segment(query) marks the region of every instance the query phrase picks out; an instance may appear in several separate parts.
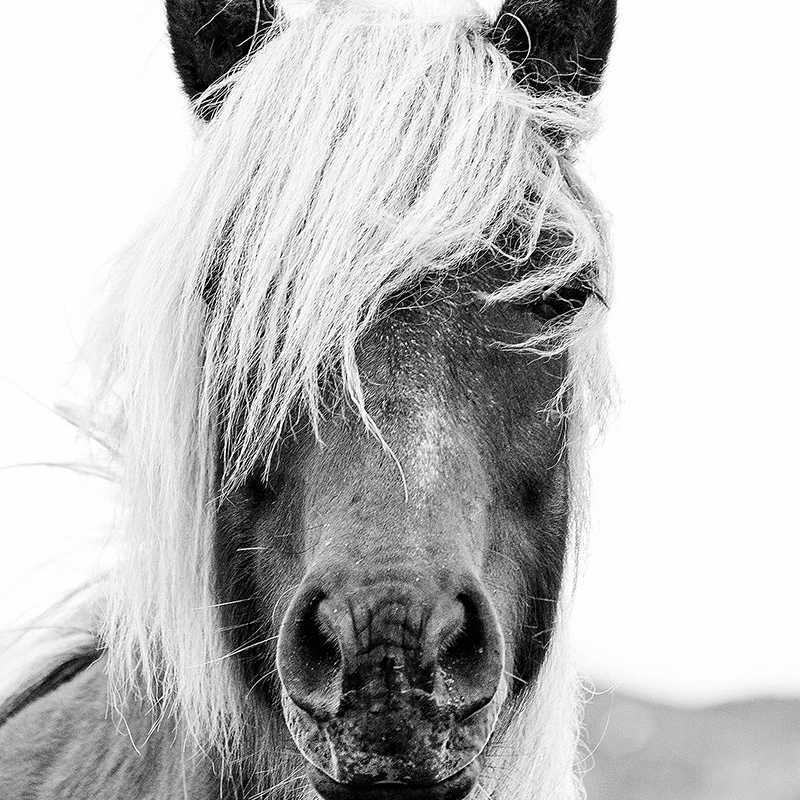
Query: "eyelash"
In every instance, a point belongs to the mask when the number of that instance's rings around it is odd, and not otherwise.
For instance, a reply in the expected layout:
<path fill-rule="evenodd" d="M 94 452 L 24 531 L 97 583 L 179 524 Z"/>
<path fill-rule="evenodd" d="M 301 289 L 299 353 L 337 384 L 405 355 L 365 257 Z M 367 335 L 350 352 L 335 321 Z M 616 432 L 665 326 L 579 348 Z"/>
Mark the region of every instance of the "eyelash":
<path fill-rule="evenodd" d="M 603 299 L 597 292 L 590 288 L 581 286 L 567 286 L 555 291 L 548 292 L 533 300 L 515 305 L 518 309 L 532 313 L 549 322 L 573 315 L 582 309 L 591 296 L 605 304 Z"/>

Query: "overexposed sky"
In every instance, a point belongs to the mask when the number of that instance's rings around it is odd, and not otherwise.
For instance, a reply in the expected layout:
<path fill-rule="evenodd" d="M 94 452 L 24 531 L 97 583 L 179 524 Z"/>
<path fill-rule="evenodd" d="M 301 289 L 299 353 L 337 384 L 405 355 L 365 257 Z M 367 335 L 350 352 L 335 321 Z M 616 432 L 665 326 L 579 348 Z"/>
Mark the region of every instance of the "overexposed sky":
<path fill-rule="evenodd" d="M 749 8 L 720 0 L 677 0 L 668 6 L 621 0 L 617 42 L 601 104 L 604 128 L 585 153 L 586 171 L 613 218 L 617 279 L 610 341 L 624 400 L 595 461 L 594 531 L 575 624 L 576 644 L 585 668 L 600 679 L 667 698 L 694 703 L 745 693 L 800 692 L 800 640 L 795 619 L 800 609 L 800 525 L 796 508 L 800 438 L 796 308 L 800 287 L 797 240 L 798 131 L 793 74 L 800 11 L 794 5 L 768 0 Z M 77 6 L 52 2 L 10 5 L 3 13 L 8 36 L 0 53 L 4 83 L 0 159 L 3 247 L 0 290 L 0 464 L 71 459 L 78 451 L 72 431 L 42 406 L 64 396 L 86 317 L 92 281 L 158 205 L 191 151 L 191 120 L 172 73 L 159 1 L 85 0 Z M 31 468 L 0 472 L 0 625 L 76 583 L 98 558 L 96 544 L 109 520 L 108 488 L 70 474 Z"/>

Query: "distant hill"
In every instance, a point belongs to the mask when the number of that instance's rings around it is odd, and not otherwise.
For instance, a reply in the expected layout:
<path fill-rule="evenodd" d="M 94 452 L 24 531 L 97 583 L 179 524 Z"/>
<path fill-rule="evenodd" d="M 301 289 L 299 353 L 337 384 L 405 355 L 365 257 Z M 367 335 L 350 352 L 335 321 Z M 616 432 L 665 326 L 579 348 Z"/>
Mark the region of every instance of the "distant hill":
<path fill-rule="evenodd" d="M 800 700 L 756 700 L 726 704 L 704 709 L 686 709 L 651 703 L 616 692 L 600 692 L 588 706 L 586 720 L 586 739 L 588 747 L 586 781 L 588 800 L 800 800 Z"/>

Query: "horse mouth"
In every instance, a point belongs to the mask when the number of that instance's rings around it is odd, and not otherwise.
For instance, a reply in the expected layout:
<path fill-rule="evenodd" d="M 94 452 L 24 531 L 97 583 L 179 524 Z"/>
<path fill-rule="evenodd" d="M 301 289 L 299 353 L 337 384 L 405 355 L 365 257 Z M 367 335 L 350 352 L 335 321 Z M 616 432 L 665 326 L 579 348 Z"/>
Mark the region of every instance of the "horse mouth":
<path fill-rule="evenodd" d="M 443 781 L 431 784 L 388 783 L 350 784 L 340 783 L 312 765 L 308 763 L 307 772 L 312 787 L 323 800 L 463 800 L 475 789 L 481 770 L 480 757 L 453 776 Z"/>

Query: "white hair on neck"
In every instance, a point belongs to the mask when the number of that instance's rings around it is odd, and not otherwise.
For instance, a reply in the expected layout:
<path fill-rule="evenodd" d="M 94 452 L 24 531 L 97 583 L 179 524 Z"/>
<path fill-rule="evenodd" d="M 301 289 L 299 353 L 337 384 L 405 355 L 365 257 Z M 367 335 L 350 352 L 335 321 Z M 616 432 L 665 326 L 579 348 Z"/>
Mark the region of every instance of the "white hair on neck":
<path fill-rule="evenodd" d="M 216 89 L 218 114 L 203 132 L 196 157 L 171 203 L 118 273 L 106 331 L 111 339 L 109 382 L 122 397 L 126 497 L 125 553 L 110 584 L 108 619 L 103 635 L 108 647 L 110 679 L 120 708 L 137 691 L 165 716 L 178 715 L 203 747 L 214 742 L 229 759 L 239 756 L 249 713 L 221 635 L 214 585 L 214 512 L 217 486 L 233 487 L 268 458 L 299 409 L 317 427 L 325 411 L 318 391 L 322 377 L 334 375 L 370 430 L 379 435 L 366 410 L 355 354 L 357 342 L 393 293 L 427 275 L 455 275 L 481 253 L 527 263 L 544 237 L 562 243 L 540 267 L 488 297 L 487 302 L 519 301 L 591 274 L 598 289 L 605 292 L 606 256 L 601 220 L 575 174 L 569 153 L 592 129 L 583 101 L 569 96 L 530 96 L 514 83 L 512 65 L 469 20 L 426 25 L 406 16 L 337 7 L 286 24 Z M 501 800 L 573 800 L 577 791 L 572 770 L 576 744 L 574 687 L 559 625 L 535 692 L 515 711 L 485 784 Z M 525 342 L 531 352 L 569 351 L 571 371 L 564 393 L 572 432 L 581 433 L 595 415 L 602 392 L 601 304 L 591 300 L 571 324 Z M 569 451 L 575 477 L 582 474 L 577 438 Z M 502 251 L 510 230 L 515 231 L 513 251 Z M 224 474 L 216 475 L 219 441 Z"/>

